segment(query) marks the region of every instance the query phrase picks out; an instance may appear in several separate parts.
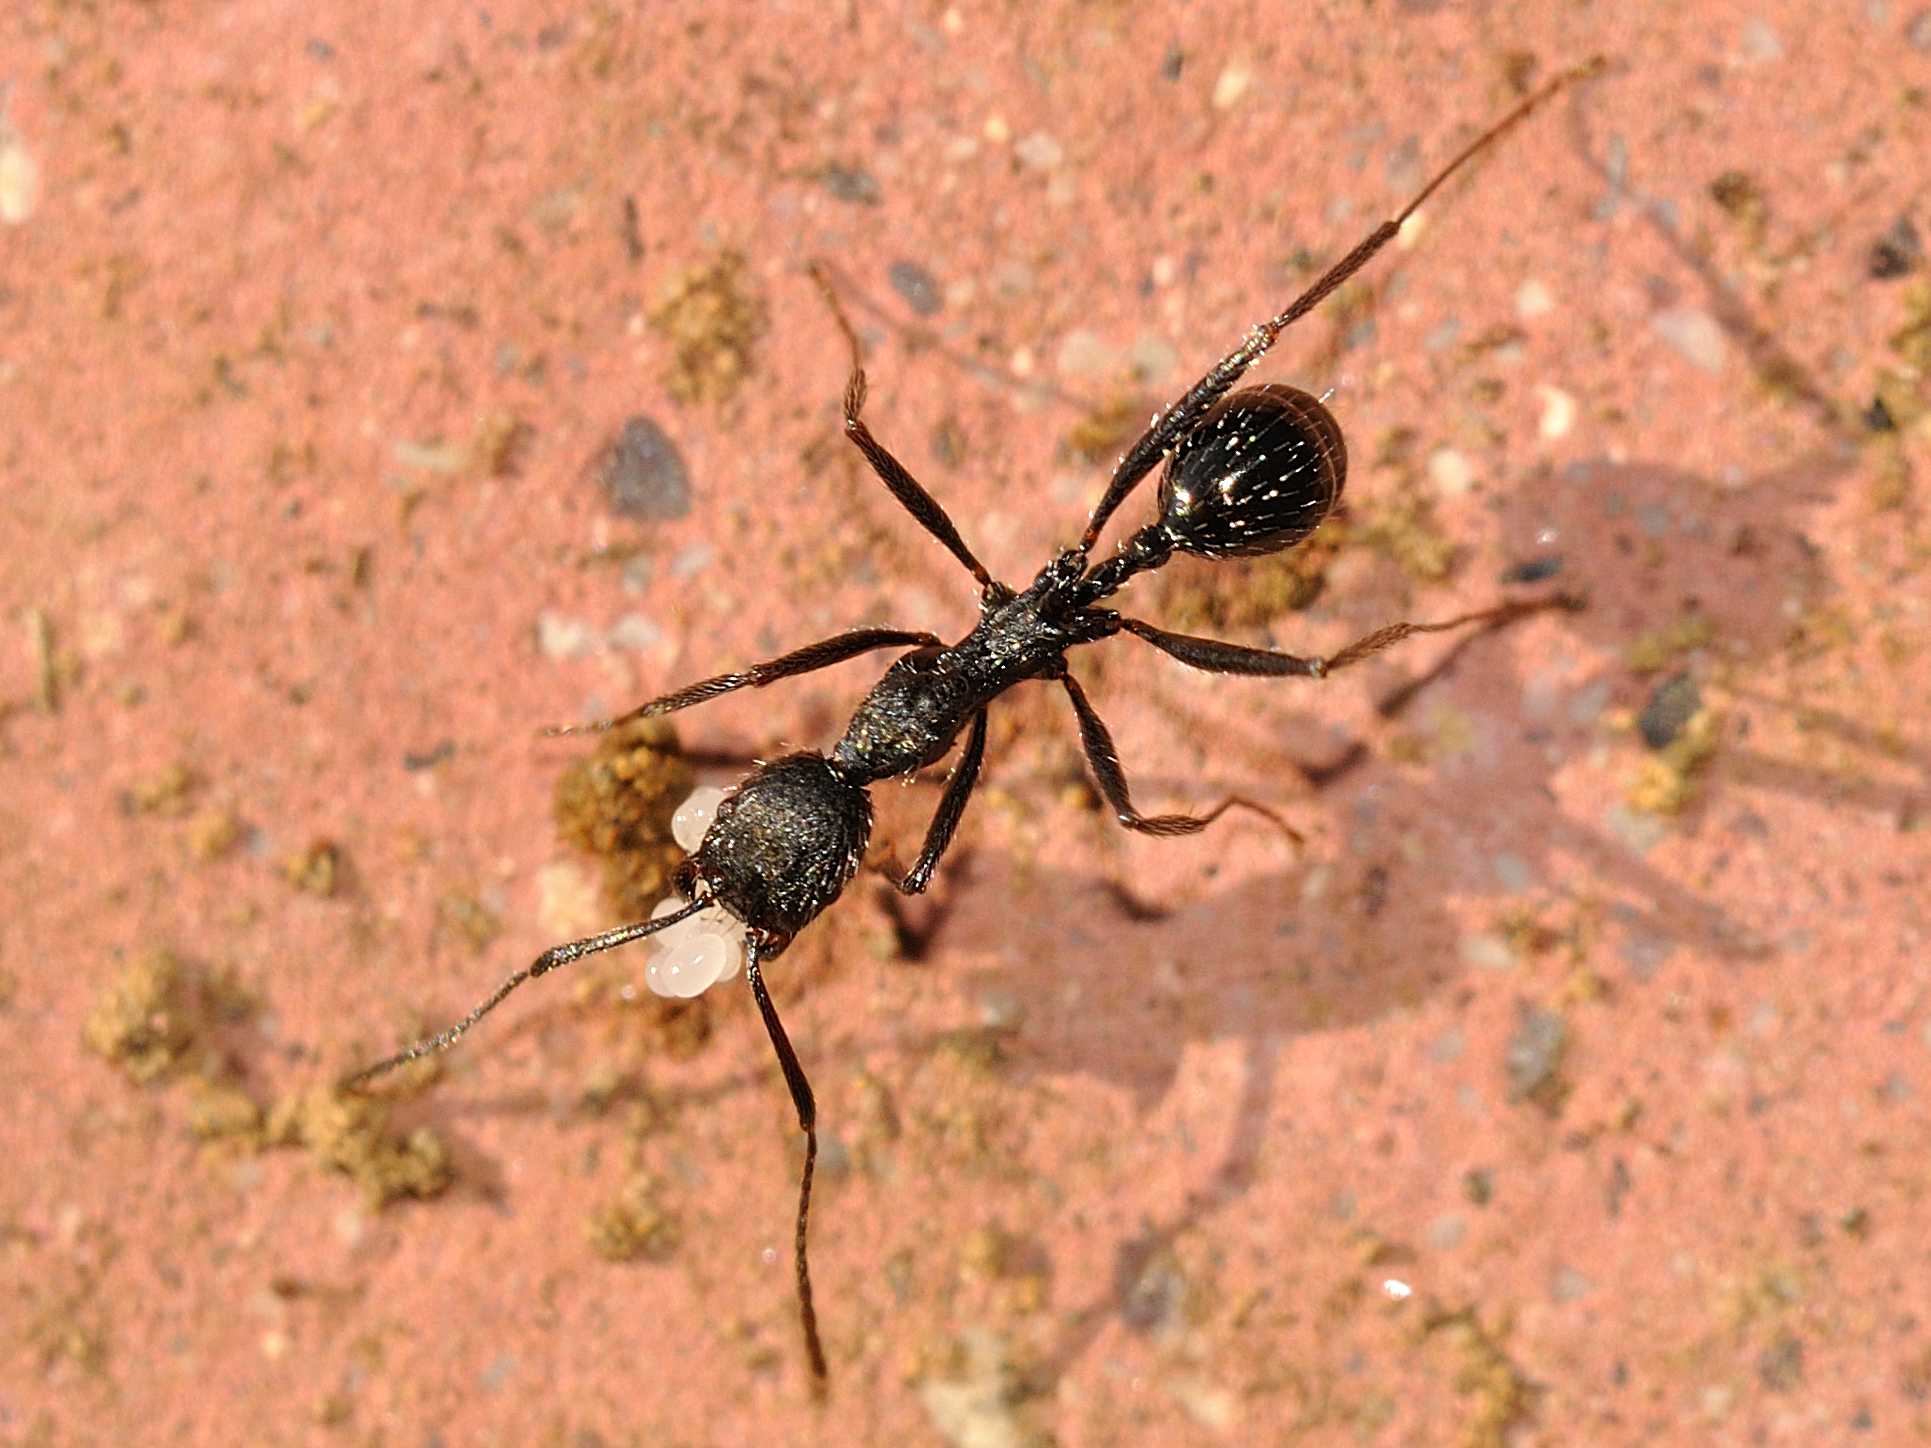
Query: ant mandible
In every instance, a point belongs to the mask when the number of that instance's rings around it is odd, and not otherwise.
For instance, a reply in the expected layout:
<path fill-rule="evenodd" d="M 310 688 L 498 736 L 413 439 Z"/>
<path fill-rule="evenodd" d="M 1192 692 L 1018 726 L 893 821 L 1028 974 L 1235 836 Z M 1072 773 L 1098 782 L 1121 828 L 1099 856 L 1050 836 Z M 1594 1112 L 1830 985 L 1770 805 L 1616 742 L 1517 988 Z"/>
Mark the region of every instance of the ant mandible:
<path fill-rule="evenodd" d="M 811 268 L 852 354 L 843 401 L 844 430 L 895 499 L 970 572 L 980 588 L 981 618 L 968 635 L 950 646 L 926 631 L 860 628 L 653 699 L 619 718 L 546 730 L 551 735 L 604 731 L 629 721 L 673 713 L 745 687 L 762 687 L 883 648 L 910 646 L 867 695 L 829 755 L 804 750 L 758 766 L 720 803 L 696 851 L 675 871 L 674 886 L 686 904 L 668 914 L 551 948 L 508 979 L 458 1023 L 344 1079 L 345 1090 L 454 1043 L 525 980 L 668 928 L 716 905 L 744 926 L 745 974 L 796 1108 L 806 1144 L 795 1229 L 796 1288 L 806 1349 L 816 1382 L 828 1377 L 807 1265 L 807 1224 L 817 1148 L 814 1095 L 765 986 L 762 968 L 841 893 L 859 867 L 873 825 L 869 786 L 937 764 L 967 734 L 914 866 L 892 884 L 908 895 L 924 892 L 954 835 L 982 768 L 990 703 L 1023 680 L 1052 679 L 1066 690 L 1097 787 L 1123 827 L 1156 837 L 1197 833 L 1235 804 L 1270 813 L 1234 796 L 1202 815 L 1144 815 L 1134 807 L 1111 734 L 1066 666 L 1069 650 L 1129 632 L 1191 668 L 1219 674 L 1324 678 L 1415 634 L 1503 622 L 1550 606 L 1573 606 L 1567 597 L 1510 602 L 1441 622 L 1386 625 L 1327 657 L 1306 657 L 1170 632 L 1099 606 L 1138 574 L 1161 568 L 1178 552 L 1214 559 L 1275 553 L 1306 539 L 1330 512 L 1342 493 L 1347 458 L 1341 429 L 1321 400 L 1282 383 L 1229 391 L 1285 330 L 1366 265 L 1450 176 L 1560 90 L 1603 69 L 1600 57 L 1552 78 L 1462 150 L 1392 219 L 1384 222 L 1279 314 L 1254 327 L 1241 344 L 1156 417 L 1118 464 L 1078 543 L 1058 553 L 1023 591 L 994 580 L 937 501 L 873 435 L 861 417 L 867 391 L 859 344 L 821 267 Z M 1112 514 L 1162 459 L 1157 517 L 1095 565 L 1089 557 Z"/>

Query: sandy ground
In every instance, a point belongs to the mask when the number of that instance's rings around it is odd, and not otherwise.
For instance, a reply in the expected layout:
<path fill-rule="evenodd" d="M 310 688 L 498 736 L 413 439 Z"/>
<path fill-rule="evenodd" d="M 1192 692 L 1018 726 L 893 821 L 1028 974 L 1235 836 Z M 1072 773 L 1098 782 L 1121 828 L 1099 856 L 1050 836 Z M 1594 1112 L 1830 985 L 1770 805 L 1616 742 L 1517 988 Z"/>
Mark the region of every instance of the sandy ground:
<path fill-rule="evenodd" d="M 0 1057 L 0 1441 L 7 1444 L 1476 1443 L 1908 1442 L 1931 1434 L 1927 643 L 1931 429 L 1931 13 L 1907 3 L 1516 7 L 1443 5 L 705 6 L 149 4 L 24 2 L 0 16 Z M 1124 601 L 1166 625 L 1314 652 L 1381 625 L 1566 588 L 1591 605 L 1467 641 L 1422 639 L 1324 685 L 1206 678 L 1125 639 L 1075 660 L 1149 809 L 1201 807 L 1236 789 L 1290 815 L 1305 847 L 1249 817 L 1178 842 L 1128 836 L 1096 808 L 1063 696 L 1032 685 L 1000 703 L 983 787 L 931 898 L 897 910 L 870 873 L 771 972 L 826 1124 L 814 1257 L 834 1386 L 812 1401 L 789 1286 L 796 1123 L 743 988 L 675 1019 L 637 1000 L 635 951 L 529 987 L 442 1063 L 364 1104 L 329 1096 L 335 1076 L 454 1016 L 543 946 L 614 923 L 579 785 L 589 746 L 535 733 L 862 623 L 964 632 L 971 581 L 893 505 L 838 435 L 842 343 L 804 265 L 829 259 L 874 371 L 870 418 L 1001 576 L 1021 582 L 1075 532 L 1133 426 L 1366 232 L 1528 84 L 1597 51 L 1613 62 L 1443 191 L 1373 269 L 1292 332 L 1257 375 L 1334 394 L 1353 454 L 1346 517 L 1286 565 L 1177 563 Z M 681 715 L 700 778 L 729 781 L 733 757 L 829 743 L 884 657 Z M 879 791 L 879 846 L 909 861 L 938 795 L 933 781 Z M 605 801 L 661 834 L 662 800 L 604 775 Z"/>

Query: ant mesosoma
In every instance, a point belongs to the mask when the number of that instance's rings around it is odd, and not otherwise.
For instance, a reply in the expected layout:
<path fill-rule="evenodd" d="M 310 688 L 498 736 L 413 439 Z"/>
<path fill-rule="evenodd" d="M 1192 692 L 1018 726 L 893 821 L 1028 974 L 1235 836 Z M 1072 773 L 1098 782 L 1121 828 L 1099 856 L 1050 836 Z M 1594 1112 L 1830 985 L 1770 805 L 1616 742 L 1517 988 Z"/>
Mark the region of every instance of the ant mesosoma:
<path fill-rule="evenodd" d="M 872 434 L 861 415 L 868 389 L 858 341 L 821 267 L 811 268 L 852 355 L 843 401 L 844 430 L 895 499 L 970 572 L 980 588 L 981 619 L 968 635 L 950 646 L 926 631 L 860 628 L 655 698 L 619 718 L 547 730 L 550 735 L 606 730 L 628 721 L 676 712 L 741 688 L 761 687 L 883 648 L 910 646 L 867 695 L 829 755 L 804 750 L 758 766 L 719 805 L 697 849 L 676 871 L 675 888 L 687 904 L 665 915 L 551 948 L 509 978 L 460 1022 L 344 1079 L 345 1090 L 454 1043 L 523 981 L 668 928 L 716 904 L 744 926 L 745 974 L 797 1111 L 806 1146 L 795 1229 L 796 1288 L 810 1368 L 819 1383 L 828 1375 L 807 1266 L 807 1224 L 817 1146 L 814 1095 L 764 984 L 763 967 L 840 894 L 860 866 L 873 822 L 869 786 L 937 764 L 967 735 L 914 865 L 892 883 L 906 895 L 924 892 L 954 835 L 983 765 L 989 704 L 1023 680 L 1052 680 L 1065 688 L 1097 787 L 1123 827 L 1154 836 L 1195 834 L 1235 804 L 1272 814 L 1234 796 L 1202 815 L 1143 815 L 1134 806 L 1112 737 L 1066 665 L 1068 651 L 1128 632 L 1191 668 L 1211 673 L 1322 679 L 1415 634 L 1506 621 L 1550 606 L 1574 606 L 1567 597 L 1509 602 L 1440 623 L 1386 625 L 1327 657 L 1306 657 L 1170 632 L 1099 606 L 1137 574 L 1161 568 L 1178 552 L 1216 560 L 1288 549 L 1314 532 L 1341 496 L 1347 464 L 1342 431 L 1321 400 L 1282 383 L 1229 391 L 1285 330 L 1361 269 L 1449 177 L 1564 87 L 1602 69 L 1600 59 L 1557 75 L 1469 144 L 1394 218 L 1383 223 L 1282 312 L 1253 328 L 1242 342 L 1154 420 L 1118 464 L 1077 545 L 1059 552 L 1023 591 L 994 580 L 937 501 Z M 1164 459 L 1156 518 L 1095 565 L 1090 556 L 1106 523 L 1135 487 Z"/>

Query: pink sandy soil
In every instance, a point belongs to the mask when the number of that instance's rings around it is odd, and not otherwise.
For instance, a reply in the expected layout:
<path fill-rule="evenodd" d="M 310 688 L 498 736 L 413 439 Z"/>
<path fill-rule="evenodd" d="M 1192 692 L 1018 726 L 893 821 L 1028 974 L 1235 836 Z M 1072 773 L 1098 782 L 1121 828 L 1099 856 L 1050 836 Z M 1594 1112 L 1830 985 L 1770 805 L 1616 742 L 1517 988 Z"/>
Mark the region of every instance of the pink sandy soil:
<path fill-rule="evenodd" d="M 1907 3 L 1650 6 L 817 6 L 391 5 L 87 5 L 25 0 L 0 14 L 0 1153 L 0 1443 L 1904 1443 L 1931 1433 L 1927 642 L 1925 271 L 1874 278 L 1870 248 L 1904 216 L 1930 235 L 1931 21 Z M 83 1021 L 129 962 L 158 945 L 258 998 L 223 1046 L 259 1100 L 315 1088 L 421 1023 L 445 1021 L 546 944 L 602 925 L 588 865 L 555 839 L 549 792 L 578 747 L 533 732 L 865 622 L 965 631 L 971 584 L 857 467 L 836 433 L 841 344 L 803 266 L 830 257 L 867 345 L 873 427 L 927 481 L 998 574 L 1022 580 L 1075 531 L 1103 478 L 1065 440 L 1098 404 L 1157 405 L 1385 215 L 1532 77 L 1599 51 L 1615 62 L 1442 194 L 1361 285 L 1295 330 L 1259 375 L 1328 389 L 1352 444 L 1354 525 L 1317 602 L 1240 635 L 1302 651 L 1492 601 L 1508 567 L 1549 554 L 1592 605 L 1474 642 L 1420 641 L 1322 687 L 1191 675 L 1128 639 L 1078 662 L 1148 808 L 1200 807 L 1230 788 L 1277 803 L 1308 837 L 1301 851 L 1250 819 L 1180 842 L 1126 836 L 1090 805 L 1064 700 L 1033 687 L 1002 703 L 983 790 L 904 959 L 876 882 L 865 879 L 773 969 L 780 1004 L 818 1089 L 828 1147 L 813 1246 L 835 1388 L 815 1406 L 797 1343 L 788 1253 L 798 1143 L 780 1081 L 741 991 L 697 1053 L 670 1060 L 638 1014 L 545 982 L 511 1001 L 397 1118 L 448 1143 L 456 1178 L 442 1197 L 378 1210 L 303 1153 L 197 1142 L 186 1083 L 136 1085 L 82 1043 Z M 769 316 L 734 397 L 680 403 L 650 314 L 674 279 L 730 250 Z M 1679 814 L 1628 803 L 1648 752 L 1630 725 L 1654 687 L 1631 650 L 1668 640 L 1715 717 L 1714 748 Z M 687 742 L 748 752 L 827 743 L 882 659 L 685 715 Z M 662 425 L 689 469 L 689 512 L 641 523 L 613 515 L 587 466 L 627 417 Z M 680 1231 L 664 1260 L 606 1262 L 585 1227 L 640 1172 Z M 1455 553 L 1445 579 L 1419 579 L 1362 529 L 1409 496 Z M 881 790 L 881 837 L 909 860 L 937 790 Z M 322 838 L 347 862 L 333 897 L 291 889 L 282 862 Z M 194 777 L 182 819 L 125 803 L 177 762 Z M 479 902 L 503 927 L 480 951 L 440 924 L 452 896 Z M 478 420 L 520 424 L 511 468 L 477 465 Z M 205 811 L 243 825 L 236 849 L 205 861 L 189 845 Z M 891 282 L 895 263 L 923 269 L 925 316 Z M 1886 388 L 1897 431 L 1862 420 Z"/>

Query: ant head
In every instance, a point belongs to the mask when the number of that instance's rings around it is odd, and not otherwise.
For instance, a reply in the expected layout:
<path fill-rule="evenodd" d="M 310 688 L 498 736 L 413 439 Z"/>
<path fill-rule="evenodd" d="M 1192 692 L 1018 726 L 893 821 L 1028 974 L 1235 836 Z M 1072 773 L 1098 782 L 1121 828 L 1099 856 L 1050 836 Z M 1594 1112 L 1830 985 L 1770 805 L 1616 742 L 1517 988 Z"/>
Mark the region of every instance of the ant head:
<path fill-rule="evenodd" d="M 805 751 L 761 765 L 720 801 L 698 848 L 678 874 L 677 889 L 691 899 L 702 890 L 744 924 L 772 936 L 792 936 L 838 897 L 862 858 L 873 822 L 869 796 L 821 755 Z"/>
<path fill-rule="evenodd" d="M 1279 383 L 1236 391 L 1213 406 L 1178 445 L 1159 484 L 1160 527 L 1177 549 L 1210 558 L 1272 553 L 1293 546 L 1315 530 L 1340 498 L 1346 475 L 1346 451 L 1340 427 L 1322 402 L 1305 392 Z"/>

